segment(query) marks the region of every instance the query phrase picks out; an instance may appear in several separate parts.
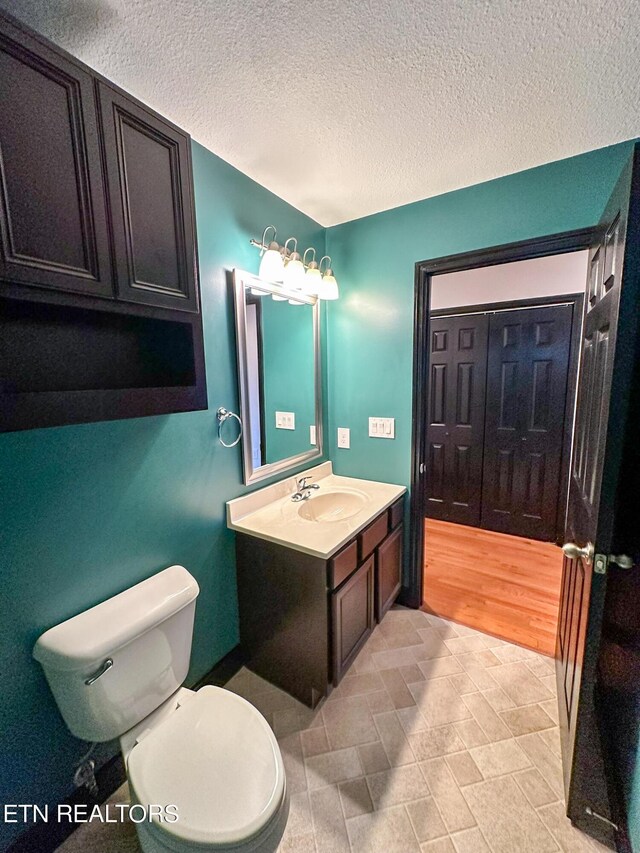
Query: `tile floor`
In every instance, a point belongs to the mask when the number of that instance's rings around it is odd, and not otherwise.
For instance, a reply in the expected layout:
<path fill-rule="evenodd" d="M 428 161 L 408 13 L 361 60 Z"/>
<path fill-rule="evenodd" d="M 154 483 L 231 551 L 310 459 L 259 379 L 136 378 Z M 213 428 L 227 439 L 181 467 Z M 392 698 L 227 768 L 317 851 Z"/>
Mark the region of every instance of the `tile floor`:
<path fill-rule="evenodd" d="M 582 853 L 606 849 L 574 829 L 565 818 L 553 662 L 533 652 L 421 612 L 393 608 L 376 629 L 346 677 L 319 710 L 312 711 L 244 668 L 226 686 L 251 701 L 267 718 L 278 737 L 284 759 L 291 798 L 290 818 L 279 853 L 484 853 Z M 127 853 L 138 850 L 133 826 L 93 824 L 84 825 L 59 849 L 65 853 Z M 114 801 L 126 801 L 125 785 L 114 795 Z"/>

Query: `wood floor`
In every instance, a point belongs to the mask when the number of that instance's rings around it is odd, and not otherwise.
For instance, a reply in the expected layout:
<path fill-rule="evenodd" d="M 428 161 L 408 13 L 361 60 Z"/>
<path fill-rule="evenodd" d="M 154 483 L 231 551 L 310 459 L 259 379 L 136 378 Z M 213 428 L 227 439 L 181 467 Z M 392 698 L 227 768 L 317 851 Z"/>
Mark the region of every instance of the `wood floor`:
<path fill-rule="evenodd" d="M 432 519 L 425 519 L 424 610 L 548 655 L 554 655 L 562 570 L 562 552 L 556 545 Z"/>

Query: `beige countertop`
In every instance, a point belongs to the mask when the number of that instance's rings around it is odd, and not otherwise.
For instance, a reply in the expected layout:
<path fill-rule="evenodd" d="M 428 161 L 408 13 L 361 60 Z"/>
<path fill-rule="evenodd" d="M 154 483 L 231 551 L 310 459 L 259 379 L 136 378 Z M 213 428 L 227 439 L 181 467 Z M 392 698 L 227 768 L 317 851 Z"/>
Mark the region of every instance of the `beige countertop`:
<path fill-rule="evenodd" d="M 403 486 L 334 475 L 329 461 L 306 471 L 233 500 L 227 503 L 227 525 L 230 529 L 325 559 L 335 553 L 378 515 L 407 491 Z M 322 504 L 313 504 L 315 499 L 338 492 L 338 497 L 345 496 L 352 506 L 347 517 L 336 520 L 330 513 L 315 513 Z M 293 502 L 290 497 L 296 490 L 296 479 L 307 475 L 320 486 L 307 501 Z M 328 520 L 312 520 L 313 515 L 320 515 Z"/>

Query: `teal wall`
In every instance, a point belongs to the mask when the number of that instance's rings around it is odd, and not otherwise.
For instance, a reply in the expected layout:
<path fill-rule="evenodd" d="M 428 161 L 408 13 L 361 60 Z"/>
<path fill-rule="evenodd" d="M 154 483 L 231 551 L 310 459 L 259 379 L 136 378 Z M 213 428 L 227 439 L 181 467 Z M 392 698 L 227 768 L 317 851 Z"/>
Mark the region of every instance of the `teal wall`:
<path fill-rule="evenodd" d="M 314 360 L 313 307 L 308 305 L 292 305 L 286 302 L 263 298 L 262 303 L 262 321 L 266 462 L 270 463 L 311 450 L 309 426 L 315 424 L 315 379 Z M 295 430 L 286 430 L 275 427 L 275 411 L 286 411 L 295 413 Z"/>
<path fill-rule="evenodd" d="M 632 143 L 623 143 L 363 218 L 327 229 L 327 248 L 340 285 L 340 299 L 328 305 L 329 451 L 336 473 L 410 485 L 414 266 L 418 261 L 595 225 L 626 159 L 630 156 Z M 368 416 L 396 417 L 396 440 L 368 438 Z M 337 449 L 336 427 L 350 427 L 350 449 Z"/>
<path fill-rule="evenodd" d="M 240 449 L 223 449 L 217 441 L 215 411 L 220 404 L 238 411 L 232 300 L 226 272 L 236 266 L 256 273 L 259 257 L 248 239 L 260 235 L 267 222 L 276 225 L 280 238 L 296 235 L 301 246 L 313 245 L 324 254 L 324 232 L 318 225 L 197 144 L 193 144 L 194 178 L 209 404 L 207 411 L 0 435 L 0 565 L 3 607 L 0 622 L 0 725 L 3 766 L 0 803 L 50 803 L 69 795 L 74 764 L 87 748 L 66 731 L 39 667 L 31 658 L 31 649 L 40 632 L 174 563 L 185 564 L 200 584 L 190 682 L 201 676 L 238 642 L 238 634 L 233 536 L 225 527 L 225 501 L 243 492 Z M 22 825 L 3 825 L 0 846 L 23 829 Z M 101 751 L 102 758 L 116 750 L 112 744 Z"/>

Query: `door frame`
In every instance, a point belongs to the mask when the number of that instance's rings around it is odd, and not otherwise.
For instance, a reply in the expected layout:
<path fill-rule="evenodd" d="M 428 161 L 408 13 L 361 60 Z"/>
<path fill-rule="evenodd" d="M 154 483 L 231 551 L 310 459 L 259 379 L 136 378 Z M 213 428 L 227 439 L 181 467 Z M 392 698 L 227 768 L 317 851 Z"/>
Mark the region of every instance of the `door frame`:
<path fill-rule="evenodd" d="M 586 228 L 420 261 L 415 264 L 414 289 L 412 420 L 409 544 L 407 582 L 403 589 L 402 604 L 419 609 L 423 600 L 424 521 L 426 504 L 425 497 L 427 396 L 424 391 L 429 375 L 429 327 L 431 284 L 432 276 L 447 272 L 455 272 L 589 249 L 600 233 L 599 225 Z"/>
<path fill-rule="evenodd" d="M 584 305 L 584 292 L 568 293 L 545 297 L 523 299 L 438 309 L 429 312 L 429 317 L 455 317 L 473 314 L 490 314 L 506 311 L 571 304 L 572 308 L 572 318 L 567 369 L 567 386 L 566 391 L 560 467 L 560 484 L 559 495 L 566 494 L 568 490 L 573 427 L 573 417 L 575 413 L 575 399 L 580 348 L 580 333 L 582 325 L 582 316 Z M 563 545 L 566 508 L 559 499 L 555 524 L 555 541 L 557 545 Z M 423 388 L 428 389 L 428 381 Z"/>

